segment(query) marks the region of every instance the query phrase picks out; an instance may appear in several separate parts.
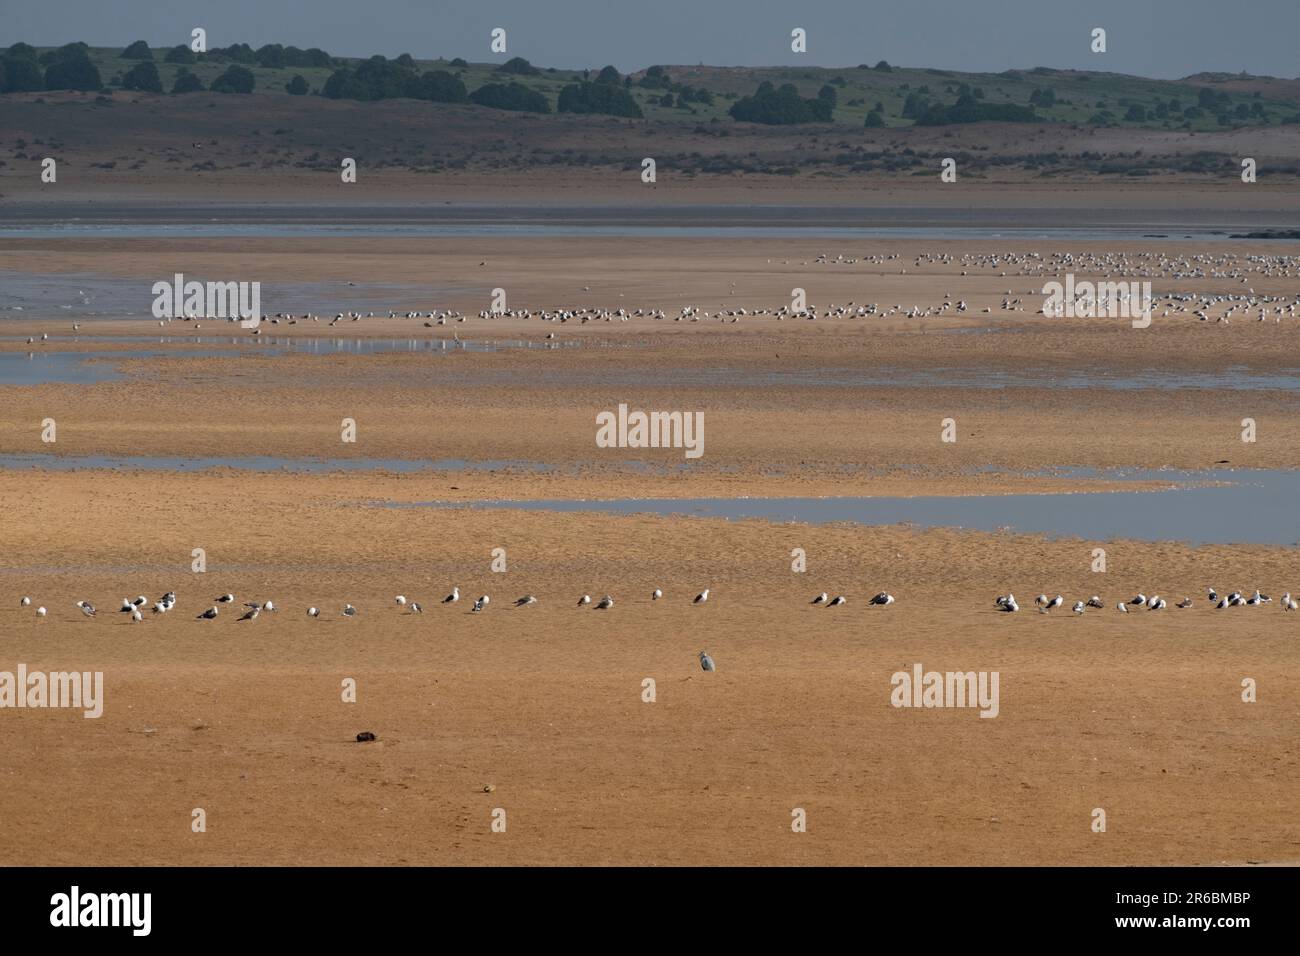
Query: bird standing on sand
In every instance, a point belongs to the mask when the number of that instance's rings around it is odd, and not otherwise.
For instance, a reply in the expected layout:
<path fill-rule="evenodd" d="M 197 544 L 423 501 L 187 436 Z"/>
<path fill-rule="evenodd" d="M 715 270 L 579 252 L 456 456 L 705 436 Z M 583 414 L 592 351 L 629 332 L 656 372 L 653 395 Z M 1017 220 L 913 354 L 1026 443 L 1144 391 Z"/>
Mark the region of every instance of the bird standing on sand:
<path fill-rule="evenodd" d="M 1192 599 L 1190 597 L 1186 597 L 1175 605 L 1180 609 L 1184 609 L 1192 607 L 1193 603 Z"/>
<path fill-rule="evenodd" d="M 607 594 L 595 605 L 595 609 L 609 609 L 614 605 L 614 601 L 612 597 Z"/>
<path fill-rule="evenodd" d="M 455 586 L 450 594 L 445 597 L 442 601 L 443 604 L 459 602 L 460 595 L 458 586 Z"/>
<path fill-rule="evenodd" d="M 235 599 L 233 594 L 228 593 L 213 599 L 219 603 L 232 603 Z"/>
<path fill-rule="evenodd" d="M 309 607 L 308 612 L 307 611 L 309 617 L 316 618 L 319 616 L 319 609 L 313 606 L 314 607 Z"/>
<path fill-rule="evenodd" d="M 133 622 L 139 622 L 143 620 L 143 617 L 141 613 L 138 608 L 132 608 L 131 615 Z"/>
<path fill-rule="evenodd" d="M 422 613 L 422 609 L 421 605 L 417 602 L 411 602 L 409 606 L 409 613 L 414 614 L 418 614 Z"/>
<path fill-rule="evenodd" d="M 486 607 L 487 601 L 486 596 L 480 596 L 474 603 L 470 612 L 481 612 Z"/>
<path fill-rule="evenodd" d="M 822 592 L 813 598 L 810 603 L 813 605 L 817 605 L 822 604 L 828 601 L 828 592 Z"/>
<path fill-rule="evenodd" d="M 1020 609 L 1018 604 L 1015 599 L 1013 594 L 1008 594 L 1007 596 L 998 598 L 994 605 L 1000 610 L 1004 612 L 1016 612 Z"/>
<path fill-rule="evenodd" d="M 86 617 L 92 617 L 96 614 L 96 610 L 93 605 L 88 602 L 82 601 L 77 601 L 76 605 Z"/>
<path fill-rule="evenodd" d="M 662 598 L 663 594 L 662 590 L 656 587 L 651 594 L 652 600 L 658 600 Z"/>
<path fill-rule="evenodd" d="M 350 604 L 346 604 L 342 612 L 343 616 L 355 616 L 357 612 L 356 608 Z"/>
<path fill-rule="evenodd" d="M 842 595 L 838 595 L 827 603 L 827 607 L 841 606 L 847 603 L 846 597 Z"/>
<path fill-rule="evenodd" d="M 1295 599 L 1292 598 L 1291 594 L 1288 592 L 1283 595 L 1282 602 L 1281 601 L 1284 612 L 1294 611 L 1300 608 Z"/>
<path fill-rule="evenodd" d="M 1073 613 L 1080 615 L 1084 614 L 1085 606 L 1084 602 L 1076 601 L 1072 608 Z"/>
<path fill-rule="evenodd" d="M 1093 595 L 1085 604 L 1089 607 L 1101 609 L 1105 606 L 1099 596 Z"/>
<path fill-rule="evenodd" d="M 38 617 L 45 617 L 47 613 L 47 609 L 43 606 L 41 606 L 36 609 L 36 613 Z M 1287 609 L 1292 609 L 1291 607 Z"/>
<path fill-rule="evenodd" d="M 592 599 L 591 599 L 590 595 L 584 594 L 579 599 L 577 603 L 578 606 L 590 605 Z"/>
<path fill-rule="evenodd" d="M 1128 603 L 1135 606 L 1140 606 L 1145 605 L 1147 599 L 1144 594 L 1139 593 Z"/>
<path fill-rule="evenodd" d="M 538 602 L 534 595 L 528 594 L 516 600 L 514 604 L 515 607 L 520 607 L 535 604 Z"/>
<path fill-rule="evenodd" d="M 1064 600 L 1062 595 L 1058 594 L 1055 597 L 1045 603 L 1040 609 L 1041 613 L 1047 613 L 1054 608 L 1059 607 L 1063 604 Z"/>
<path fill-rule="evenodd" d="M 706 588 L 694 598 L 693 603 L 697 605 L 707 602 L 710 593 L 710 589 Z"/>
<path fill-rule="evenodd" d="M 397 595 L 394 600 L 397 605 L 401 606 L 407 604 L 407 599 L 402 595 Z"/>
<path fill-rule="evenodd" d="M 703 671 L 708 672 L 713 672 L 716 670 L 714 662 L 707 652 L 702 650 L 699 654 L 700 663 Z"/>
<path fill-rule="evenodd" d="M 20 606 L 29 606 L 31 603 L 31 599 L 27 596 L 23 596 L 20 602 Z"/>
<path fill-rule="evenodd" d="M 1123 613 L 1128 613 L 1128 606 L 1123 602 L 1119 602 L 1116 609 Z"/>
<path fill-rule="evenodd" d="M 259 605 L 245 605 L 250 608 L 238 619 L 239 621 L 254 620 L 258 617 L 261 609 Z"/>
<path fill-rule="evenodd" d="M 885 606 L 894 603 L 894 597 L 887 592 L 882 591 L 875 595 L 870 599 L 869 604 L 876 606 Z"/>
<path fill-rule="evenodd" d="M 213 606 L 195 617 L 198 619 L 210 620 L 215 619 L 218 615 L 218 607 Z"/>

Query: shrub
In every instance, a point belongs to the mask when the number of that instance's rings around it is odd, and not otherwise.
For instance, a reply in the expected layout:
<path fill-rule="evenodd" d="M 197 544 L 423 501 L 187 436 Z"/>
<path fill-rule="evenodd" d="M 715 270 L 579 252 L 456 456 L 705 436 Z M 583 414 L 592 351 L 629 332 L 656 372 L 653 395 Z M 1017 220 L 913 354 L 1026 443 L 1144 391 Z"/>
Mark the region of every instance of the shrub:
<path fill-rule="evenodd" d="M 204 87 L 199 77 L 183 67 L 178 72 L 171 93 L 180 94 L 203 91 Z"/>
<path fill-rule="evenodd" d="M 151 60 L 141 60 L 123 76 L 121 85 L 124 89 L 156 93 L 162 93 L 163 89 L 157 68 Z"/>
<path fill-rule="evenodd" d="M 153 59 L 152 53 L 146 41 L 142 40 L 137 40 L 126 47 L 120 55 L 121 58 L 134 60 L 149 61 Z"/>
<path fill-rule="evenodd" d="M 505 110 L 544 113 L 550 113 L 549 103 L 544 95 L 512 80 L 509 84 L 486 84 L 469 95 L 470 101 L 480 105 Z"/>
<path fill-rule="evenodd" d="M 598 81 L 567 85 L 560 92 L 557 105 L 557 112 L 584 114 L 599 114 L 642 119 L 643 112 L 631 94 L 618 84 Z"/>
<path fill-rule="evenodd" d="M 237 65 L 230 65 L 225 72 L 212 81 L 210 88 L 213 92 L 232 94 L 248 94 L 254 92 L 255 80 L 253 73 L 245 67 Z"/>
<path fill-rule="evenodd" d="M 305 95 L 309 89 L 308 85 L 304 78 L 300 75 L 295 75 L 285 86 L 286 92 L 296 96 Z"/>

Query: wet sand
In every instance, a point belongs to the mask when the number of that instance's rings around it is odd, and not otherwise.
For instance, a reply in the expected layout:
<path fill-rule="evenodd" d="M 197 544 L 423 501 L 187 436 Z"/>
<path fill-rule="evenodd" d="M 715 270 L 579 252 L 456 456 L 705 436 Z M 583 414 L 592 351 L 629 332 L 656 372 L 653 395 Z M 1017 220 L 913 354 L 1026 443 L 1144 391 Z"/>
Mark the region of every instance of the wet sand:
<path fill-rule="evenodd" d="M 1057 388 L 1059 375 L 1275 373 L 1296 367 L 1296 321 L 1218 325 L 1172 316 L 1141 332 L 1110 320 L 1057 321 L 1034 315 L 1043 278 L 911 265 L 918 251 L 985 252 L 991 244 L 441 241 L 0 242 L 10 269 L 124 276 L 149 282 L 177 271 L 300 281 L 347 279 L 475 286 L 421 306 L 477 312 L 498 284 L 518 306 L 772 307 L 803 285 L 813 302 L 937 305 L 947 292 L 972 304 L 962 317 L 595 323 L 580 327 L 499 318 L 433 328 L 405 318 L 274 326 L 267 334 L 580 340 L 575 348 L 407 355 L 257 355 L 121 359 L 121 381 L 3 388 L 0 453 L 508 460 L 551 464 L 555 470 L 321 475 L 0 470 L 3 668 L 103 670 L 107 701 L 98 721 L 68 711 L 5 710 L 11 744 L 0 757 L 0 839 L 13 863 L 1199 864 L 1297 859 L 1297 619 L 1275 603 L 1283 591 L 1300 592 L 1293 548 L 1109 542 L 1106 573 L 1091 572 L 1095 542 L 1024 535 L 684 518 L 386 508 L 384 502 L 513 498 L 980 493 L 1100 489 L 1107 482 L 1032 474 L 1065 465 L 1106 468 L 1296 467 L 1300 413 L 1293 390 Z M 706 412 L 706 455 L 596 448 L 594 415 L 619 403 Z M 890 675 L 920 662 L 928 669 L 1000 672 L 1000 715 L 890 707 Z M 1027 606 L 1037 592 L 1106 599 L 1105 611 L 998 614 L 992 599 L 1011 590 Z M 193 620 L 224 591 L 281 606 L 251 622 Z M 134 347 L 96 335 L 157 336 L 156 321 L 84 322 L 81 334 L 107 357 Z M 181 601 L 167 616 L 134 624 L 116 610 L 121 597 L 172 590 Z M 904 383 L 907 375 L 937 368 L 964 375 L 1008 375 L 1025 384 L 983 388 Z M 1203 599 L 1205 585 L 1270 592 L 1275 604 L 1215 613 Z M 905 257 L 887 266 L 816 265 L 816 256 L 889 250 Z M 1239 281 L 1212 276 L 1156 282 L 1158 291 L 1237 291 Z M 826 376 L 872 369 L 896 371 L 903 385 L 828 385 Z M 1139 591 L 1169 598 L 1168 611 L 1118 614 L 1113 605 Z M 69 333 L 64 317 L 4 320 L 4 331 Z M 484 614 L 436 603 L 456 583 L 465 598 L 492 594 Z M 1251 276 L 1256 293 L 1294 294 L 1293 276 Z M 608 613 L 572 606 L 581 593 L 616 596 Z M 850 597 L 844 608 L 809 607 L 821 590 Z M 16 602 L 25 593 L 51 612 L 40 622 Z M 398 592 L 427 606 L 417 617 L 392 604 Z M 1030 304 L 1024 313 L 1000 309 L 1007 288 Z M 358 421 L 357 443 L 340 441 L 341 418 Z M 1258 442 L 1242 443 L 1240 420 L 1258 420 Z M 207 810 L 208 833 L 189 831 L 193 808 Z M 808 810 L 808 833 L 790 832 L 795 807 Z M 58 442 L 40 442 L 43 418 L 58 421 Z M 939 440 L 944 417 L 957 419 L 957 443 Z M 357 703 L 340 701 L 340 681 L 358 681 Z M 898 598 L 888 609 L 865 605 L 882 588 Z M 1258 703 L 1241 702 L 1243 678 L 1258 682 Z M 791 572 L 791 549 L 806 549 L 808 571 Z M 494 547 L 507 549 L 507 572 L 490 571 Z M 1107 833 L 1090 832 L 1095 807 L 1107 810 Z M 493 809 L 506 809 L 507 833 L 490 832 Z M 190 571 L 192 549 L 206 549 L 207 572 Z M 699 649 L 716 658 L 718 673 L 700 672 Z M 80 598 L 101 608 L 93 621 L 72 606 Z M 197 334 L 230 334 L 226 322 L 206 322 Z M 5 353 L 53 347 L 5 340 Z M 656 702 L 641 701 L 644 678 L 656 680 Z M 523 593 L 538 595 L 537 607 L 509 607 Z"/>

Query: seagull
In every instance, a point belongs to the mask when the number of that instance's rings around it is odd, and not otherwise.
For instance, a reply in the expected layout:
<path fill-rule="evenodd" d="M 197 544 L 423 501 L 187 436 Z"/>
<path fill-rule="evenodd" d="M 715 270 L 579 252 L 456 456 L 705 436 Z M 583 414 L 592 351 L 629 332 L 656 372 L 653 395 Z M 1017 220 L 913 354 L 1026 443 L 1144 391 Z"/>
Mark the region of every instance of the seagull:
<path fill-rule="evenodd" d="M 1119 602 L 1116 609 L 1123 613 L 1128 613 L 1128 606 L 1123 602 Z"/>
<path fill-rule="evenodd" d="M 1145 595 L 1139 593 L 1129 602 L 1131 605 L 1138 606 L 1145 605 L 1147 599 Z"/>
<path fill-rule="evenodd" d="M 211 620 L 216 618 L 218 614 L 218 610 L 216 606 L 212 606 L 207 610 L 196 616 L 196 619 L 202 619 Z"/>
<path fill-rule="evenodd" d="M 1219 600 L 1217 604 L 1215 605 L 1216 609 L 1223 609 L 1229 607 L 1231 603 L 1230 599 L 1227 595 Z"/>
<path fill-rule="evenodd" d="M 1019 606 L 1012 594 L 1008 594 L 1007 596 L 999 598 L 997 602 L 999 609 L 1005 612 L 1018 612 Z"/>
<path fill-rule="evenodd" d="M 453 588 L 452 592 L 443 599 L 441 603 L 445 604 L 448 603 L 455 603 L 460 599 L 459 588 L 457 586 Z"/>
<path fill-rule="evenodd" d="M 882 591 L 871 598 L 868 604 L 879 606 L 886 606 L 894 602 L 894 597 L 887 592 Z"/>
<path fill-rule="evenodd" d="M 31 599 L 27 596 L 23 596 L 20 602 L 20 606 L 29 606 L 31 603 Z"/>
<path fill-rule="evenodd" d="M 402 595 L 397 595 L 394 600 L 395 600 L 395 604 L 399 605 L 399 606 L 407 604 L 407 599 Z"/>
<path fill-rule="evenodd" d="M 715 672 L 715 665 L 713 659 L 709 656 L 707 652 L 702 650 L 699 654 L 700 663 L 703 671 L 710 672 Z"/>
<path fill-rule="evenodd" d="M 479 612 L 483 610 L 487 602 L 486 596 L 482 596 L 475 601 L 471 610 L 473 612 Z"/>
<path fill-rule="evenodd" d="M 1073 613 L 1081 615 L 1084 613 L 1085 607 L 1084 602 L 1076 601 L 1072 608 Z"/>
<path fill-rule="evenodd" d="M 315 618 L 319 616 L 319 609 L 315 607 L 309 607 L 307 612 L 309 617 Z"/>
<path fill-rule="evenodd" d="M 217 602 L 222 603 L 232 603 L 235 599 L 233 594 L 227 593 L 213 600 Z"/>
<path fill-rule="evenodd" d="M 411 602 L 409 606 L 409 613 L 416 614 L 422 613 L 422 609 L 421 605 L 417 602 Z"/>
<path fill-rule="evenodd" d="M 142 615 L 138 608 L 133 608 L 131 614 L 133 622 L 139 622 L 143 620 Z"/>
<path fill-rule="evenodd" d="M 242 621 L 247 620 L 255 620 L 259 615 L 261 608 L 255 604 L 253 605 L 247 605 L 250 609 L 243 614 L 238 620 Z"/>
<path fill-rule="evenodd" d="M 519 607 L 536 604 L 537 600 L 535 596 L 529 594 L 517 599 L 514 605 L 515 607 Z"/>
<path fill-rule="evenodd" d="M 1158 610 L 1166 608 L 1167 604 L 1165 600 L 1161 598 L 1156 598 L 1153 603 L 1149 605 L 1149 610 Z"/>
<path fill-rule="evenodd" d="M 1041 594 L 1036 597 L 1034 601 L 1035 605 L 1041 607 L 1048 604 L 1049 600 L 1045 594 Z"/>
<path fill-rule="evenodd" d="M 44 617 L 47 613 L 47 609 L 43 606 L 39 606 L 36 610 L 37 617 Z M 1294 609 L 1294 603 L 1292 603 L 1292 607 L 1287 609 Z"/>
<path fill-rule="evenodd" d="M 1157 603 L 1161 600 L 1159 596 L 1153 594 L 1148 600 L 1146 605 L 1149 609 L 1153 609 Z"/>
<path fill-rule="evenodd" d="M 842 595 L 838 595 L 827 603 L 827 607 L 839 606 L 847 603 L 847 599 Z"/>
<path fill-rule="evenodd" d="M 590 604 L 592 599 L 588 594 L 583 594 L 577 602 L 578 606 L 582 606 Z"/>
<path fill-rule="evenodd" d="M 84 616 L 91 617 L 96 614 L 96 609 L 89 602 L 79 601 L 75 604 L 82 612 Z"/>
<path fill-rule="evenodd" d="M 1215 588 L 1211 587 L 1207 587 L 1207 599 L 1212 603 L 1216 602 L 1218 598 Z"/>
<path fill-rule="evenodd" d="M 1086 602 L 1086 606 L 1100 609 L 1104 607 L 1104 604 L 1099 596 L 1094 595 Z"/>
<path fill-rule="evenodd" d="M 1049 601 L 1046 602 L 1044 606 L 1040 608 L 1041 613 L 1048 613 L 1051 609 L 1062 606 L 1064 600 L 1062 596 L 1059 594 Z"/>
<path fill-rule="evenodd" d="M 595 605 L 595 609 L 609 609 L 614 605 L 614 601 L 612 597 L 607 594 Z"/>
<path fill-rule="evenodd" d="M 147 599 L 145 596 L 141 595 L 131 602 L 132 605 L 137 608 L 147 603 Z"/>
<path fill-rule="evenodd" d="M 351 604 L 346 604 L 342 612 L 343 615 L 351 617 L 357 615 L 357 610 Z"/>
<path fill-rule="evenodd" d="M 274 612 L 277 610 L 275 606 L 273 601 L 269 600 L 263 605 L 263 610 L 270 612 Z"/>
<path fill-rule="evenodd" d="M 1177 603 L 1176 606 L 1177 608 L 1184 609 L 1192 607 L 1193 603 L 1192 599 L 1189 597 L 1185 597 L 1182 601 Z"/>
<path fill-rule="evenodd" d="M 157 614 L 165 613 L 169 606 L 160 601 L 156 603 L 152 606 L 152 613 Z"/>
<path fill-rule="evenodd" d="M 1288 591 L 1282 598 L 1282 605 L 1284 612 L 1294 611 L 1300 608 L 1300 604 L 1299 606 Z M 38 611 L 38 613 L 43 612 L 43 608 Z"/>
<path fill-rule="evenodd" d="M 697 605 L 705 603 L 708 600 L 710 589 L 706 588 L 694 598 L 693 603 Z"/>
<path fill-rule="evenodd" d="M 134 605 L 129 600 L 124 598 L 122 602 L 122 605 L 119 610 L 119 613 L 129 613 L 134 609 Z"/>
<path fill-rule="evenodd" d="M 811 600 L 811 604 L 815 605 L 822 604 L 828 601 L 828 596 L 827 592 L 822 592 Z"/>
<path fill-rule="evenodd" d="M 652 593 L 652 600 L 659 600 L 663 595 L 662 589 L 655 588 Z"/>

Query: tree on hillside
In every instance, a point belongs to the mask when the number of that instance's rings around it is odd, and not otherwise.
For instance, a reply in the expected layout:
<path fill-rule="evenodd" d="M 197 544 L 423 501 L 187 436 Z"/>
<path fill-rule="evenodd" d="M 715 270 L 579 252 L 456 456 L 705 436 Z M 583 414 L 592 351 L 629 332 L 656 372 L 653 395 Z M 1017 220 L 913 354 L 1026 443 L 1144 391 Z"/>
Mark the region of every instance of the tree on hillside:
<path fill-rule="evenodd" d="M 544 95 L 512 80 L 509 84 L 492 83 L 479 88 L 469 95 L 470 101 L 479 105 L 505 110 L 544 113 L 550 113 L 549 102 Z"/>
<path fill-rule="evenodd" d="M 141 60 L 123 76 L 121 84 L 123 89 L 157 93 L 162 93 L 163 89 L 157 68 L 151 60 Z"/>
<path fill-rule="evenodd" d="M 227 68 L 225 72 L 211 82 L 210 89 L 214 92 L 233 94 L 248 94 L 253 92 L 255 85 L 255 78 L 252 72 L 244 66 L 232 65 Z"/>
<path fill-rule="evenodd" d="M 513 57 L 497 68 L 497 72 L 519 75 L 537 75 L 541 72 L 538 68 L 533 66 L 527 59 L 520 57 Z"/>
<path fill-rule="evenodd" d="M 614 83 L 616 84 L 621 82 L 621 76 L 615 67 L 611 65 L 606 65 L 599 73 L 596 78 L 595 82 L 600 83 Z"/>
<path fill-rule="evenodd" d="M 14 56 L 12 47 L 0 62 L 3 66 L 5 75 L 3 93 L 37 91 L 45 89 L 42 71 L 33 52 L 30 56 L 21 52 Z"/>
<path fill-rule="evenodd" d="M 200 78 L 185 67 L 181 67 L 178 72 L 171 93 L 180 94 L 203 91 L 204 87 Z"/>
<path fill-rule="evenodd" d="M 305 95 L 309 89 L 308 85 L 304 78 L 300 75 L 295 75 L 285 86 L 286 92 L 292 95 Z"/>
<path fill-rule="evenodd" d="M 181 44 L 168 50 L 164 58 L 165 63 L 193 64 L 197 58 L 194 52 L 187 45 Z"/>
<path fill-rule="evenodd" d="M 126 47 L 119 56 L 122 58 L 136 60 L 153 60 L 153 55 L 146 41 L 142 40 L 137 40 Z"/>
<path fill-rule="evenodd" d="M 467 90 L 463 82 L 456 76 L 445 70 L 426 71 L 420 78 L 417 87 L 417 98 L 431 102 L 454 103 L 463 103 L 468 101 Z"/>
<path fill-rule="evenodd" d="M 875 128 L 884 127 L 885 123 L 882 114 L 874 110 L 867 114 L 864 124 L 865 128 Z"/>
<path fill-rule="evenodd" d="M 619 84 L 597 81 L 567 85 L 561 90 L 557 104 L 557 112 L 584 114 L 599 114 L 642 119 L 643 113 L 633 96 Z"/>
<path fill-rule="evenodd" d="M 59 90 L 98 91 L 103 87 L 99 72 L 89 58 L 85 44 L 69 44 L 56 51 L 46 70 L 44 82 L 46 89 Z"/>

